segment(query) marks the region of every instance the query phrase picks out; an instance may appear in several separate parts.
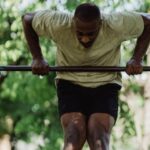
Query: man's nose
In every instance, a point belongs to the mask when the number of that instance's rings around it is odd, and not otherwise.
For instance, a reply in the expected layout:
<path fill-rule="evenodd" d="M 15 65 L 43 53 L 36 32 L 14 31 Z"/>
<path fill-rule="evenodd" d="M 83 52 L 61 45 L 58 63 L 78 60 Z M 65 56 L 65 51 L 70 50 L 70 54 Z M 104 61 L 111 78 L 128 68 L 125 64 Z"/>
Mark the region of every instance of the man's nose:
<path fill-rule="evenodd" d="M 81 42 L 86 43 L 88 43 L 90 40 L 91 39 L 87 36 L 82 36 L 81 38 Z"/>

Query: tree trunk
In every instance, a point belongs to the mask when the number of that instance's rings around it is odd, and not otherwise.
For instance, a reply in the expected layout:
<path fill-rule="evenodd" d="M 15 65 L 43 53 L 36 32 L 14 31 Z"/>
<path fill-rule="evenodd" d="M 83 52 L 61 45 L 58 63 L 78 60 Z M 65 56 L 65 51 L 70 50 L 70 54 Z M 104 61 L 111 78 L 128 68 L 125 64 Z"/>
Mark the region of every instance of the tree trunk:
<path fill-rule="evenodd" d="M 147 72 L 147 79 L 145 83 L 145 96 L 144 94 L 145 98 L 144 112 L 144 116 L 143 129 L 143 145 L 142 143 L 143 147 L 143 150 L 150 150 L 150 72 Z M 147 56 L 148 62 L 149 63 L 147 63 L 149 67 L 150 65 L 150 46 L 148 52 L 149 50 L 149 52 Z"/>
<path fill-rule="evenodd" d="M 10 139 L 9 135 L 4 135 L 0 140 L 0 150 L 11 150 L 11 146 Z"/>

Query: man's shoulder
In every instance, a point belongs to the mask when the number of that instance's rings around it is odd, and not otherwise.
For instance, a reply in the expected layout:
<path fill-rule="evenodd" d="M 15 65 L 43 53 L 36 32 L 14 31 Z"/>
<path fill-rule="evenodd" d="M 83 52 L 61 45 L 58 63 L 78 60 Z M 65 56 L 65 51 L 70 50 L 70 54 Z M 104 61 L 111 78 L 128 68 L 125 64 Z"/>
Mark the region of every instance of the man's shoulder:
<path fill-rule="evenodd" d="M 47 9 L 45 10 L 41 10 L 37 11 L 35 15 L 33 20 L 34 24 L 45 24 L 47 26 L 53 26 L 55 28 L 65 27 L 66 25 L 66 27 L 71 25 L 72 20 L 73 16 L 71 13 L 62 11 L 55 10 L 51 10 Z"/>
<path fill-rule="evenodd" d="M 123 23 L 123 14 L 119 12 L 113 12 L 109 13 L 101 13 L 101 18 L 104 24 L 108 27 L 113 30 L 121 30 Z"/>
<path fill-rule="evenodd" d="M 56 19 L 54 18 L 58 19 L 71 18 L 72 18 L 73 14 L 72 16 L 72 13 L 63 11 L 55 10 L 46 9 L 44 10 L 39 10 L 37 11 L 35 16 L 45 18 L 51 18 Z"/>
<path fill-rule="evenodd" d="M 116 12 L 106 13 L 102 12 L 101 15 L 102 19 L 108 21 L 106 20 L 110 21 L 108 20 L 115 21 L 117 20 L 117 21 L 122 18 L 125 17 L 133 17 L 140 16 L 142 15 L 138 12 L 134 11 L 118 11 L 120 12 Z"/>
<path fill-rule="evenodd" d="M 102 13 L 102 19 L 108 26 L 114 30 L 119 31 L 121 31 L 123 27 L 125 24 L 129 24 L 133 22 L 135 19 L 135 18 L 140 17 L 140 13 L 128 11 L 124 11 L 122 12 L 112 12 L 108 14 L 109 13 Z"/>

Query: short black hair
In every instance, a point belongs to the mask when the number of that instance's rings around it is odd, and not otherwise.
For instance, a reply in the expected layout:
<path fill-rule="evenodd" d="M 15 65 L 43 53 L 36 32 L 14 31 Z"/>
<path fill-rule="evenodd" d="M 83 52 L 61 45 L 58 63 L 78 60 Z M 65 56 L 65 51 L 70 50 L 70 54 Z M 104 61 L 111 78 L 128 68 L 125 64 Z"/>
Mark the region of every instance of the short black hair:
<path fill-rule="evenodd" d="M 74 16 L 78 18 L 83 21 L 91 21 L 100 19 L 100 15 L 101 17 L 100 12 L 100 11 L 99 7 L 92 3 L 82 3 L 84 4 L 80 4 L 79 7 L 78 5 L 75 11 Z"/>

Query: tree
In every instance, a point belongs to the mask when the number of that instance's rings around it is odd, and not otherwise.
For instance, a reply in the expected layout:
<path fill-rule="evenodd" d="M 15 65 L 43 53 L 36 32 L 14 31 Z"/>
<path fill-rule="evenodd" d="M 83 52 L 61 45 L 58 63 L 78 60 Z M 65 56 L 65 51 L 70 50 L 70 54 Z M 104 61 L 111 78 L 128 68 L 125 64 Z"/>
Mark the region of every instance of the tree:
<path fill-rule="evenodd" d="M 8 134 L 10 135 L 12 146 L 12 150 L 15 149 L 15 144 L 18 140 L 22 140 L 29 141 L 32 134 L 41 135 L 45 141 L 45 145 L 49 146 L 53 149 L 58 149 L 58 137 L 62 137 L 62 133 L 60 131 L 60 125 L 58 120 L 57 109 L 57 102 L 54 81 L 55 74 L 53 73 L 45 77 L 41 78 L 34 76 L 28 72 L 24 73 L 18 72 L 3 72 L 0 81 L 0 104 L 1 108 L 0 113 L 0 130 L 1 135 Z M 42 6 L 43 3 L 39 1 L 37 6 L 36 3 L 34 3 L 27 7 L 21 8 L 21 0 L 16 2 L 11 0 L 6 2 L 0 3 L 1 10 L 0 17 L 2 23 L 0 24 L 1 28 L 0 33 L 0 54 L 1 58 L 0 60 L 1 64 L 5 64 L 26 65 L 31 63 L 31 57 L 27 51 L 27 46 L 26 42 L 24 38 L 21 20 L 21 14 L 27 11 L 35 11 L 36 7 Z M 41 39 L 42 47 L 45 57 L 49 60 L 49 64 L 54 65 L 54 55 L 55 48 L 53 43 L 45 40 Z M 11 124 L 7 121 L 11 119 Z"/>

